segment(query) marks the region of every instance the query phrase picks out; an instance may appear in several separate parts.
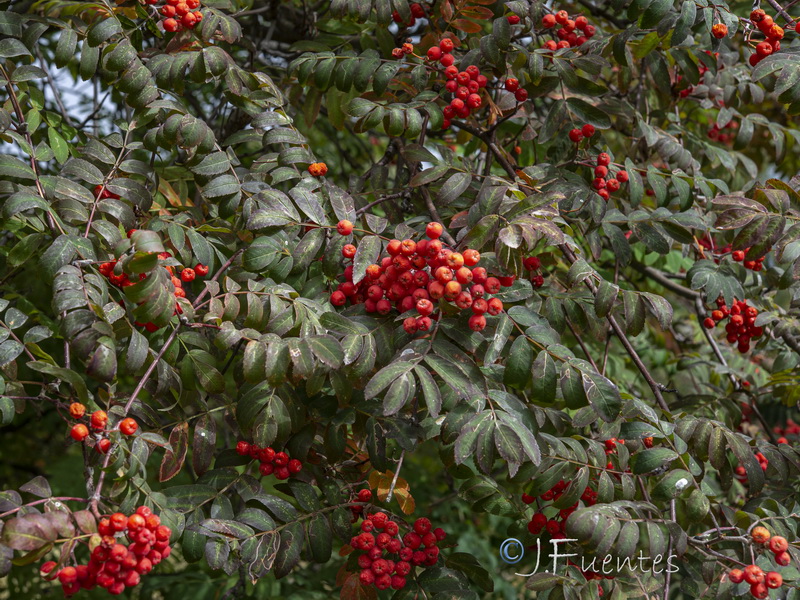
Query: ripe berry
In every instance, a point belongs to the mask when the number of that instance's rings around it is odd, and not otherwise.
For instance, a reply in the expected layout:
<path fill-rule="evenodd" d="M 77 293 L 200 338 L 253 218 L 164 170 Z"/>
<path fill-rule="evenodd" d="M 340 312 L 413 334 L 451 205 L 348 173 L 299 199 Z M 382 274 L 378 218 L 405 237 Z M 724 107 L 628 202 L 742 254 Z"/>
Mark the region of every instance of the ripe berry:
<path fill-rule="evenodd" d="M 445 38 L 440 41 L 439 46 L 443 53 L 447 53 L 451 52 L 454 48 L 454 43 L 452 39 L 448 38 Z"/>
<path fill-rule="evenodd" d="M 337 306 L 343 306 L 346 302 L 346 298 L 345 294 L 337 290 L 332 293 L 330 297 L 330 301 L 332 305 Z"/>
<path fill-rule="evenodd" d="M 778 573 L 773 571 L 767 573 L 765 577 L 765 582 L 767 587 L 771 589 L 776 589 L 782 586 L 783 581 L 782 576 Z"/>
<path fill-rule="evenodd" d="M 775 561 L 778 565 L 785 566 L 789 565 L 791 562 L 791 555 L 787 552 L 783 552 L 775 555 Z"/>
<path fill-rule="evenodd" d="M 188 283 L 194 280 L 196 276 L 196 274 L 194 270 L 190 268 L 184 268 L 181 273 L 181 280 Z"/>
<path fill-rule="evenodd" d="M 753 529 L 751 533 L 751 537 L 753 541 L 758 544 L 764 544 L 768 542 L 770 538 L 770 533 L 766 528 L 762 526 L 758 526 Z"/>
<path fill-rule="evenodd" d="M 520 17 L 517 15 L 509 15 L 507 18 L 508 23 L 511 25 L 516 25 L 520 23 Z M 396 588 L 394 589 L 398 589 L 400 588 Z"/>
<path fill-rule="evenodd" d="M 425 232 L 427 237 L 433 240 L 437 239 L 441 236 L 443 232 L 443 228 L 441 224 L 437 222 L 431 222 L 426 226 L 426 230 Z"/>
<path fill-rule="evenodd" d="M 87 438 L 89 434 L 88 428 L 83 424 L 76 424 L 71 428 L 70 435 L 75 441 L 81 442 Z"/>
<path fill-rule="evenodd" d="M 336 229 L 338 233 L 343 236 L 346 236 L 351 234 L 353 230 L 353 223 L 348 220 L 342 220 L 338 222 Z"/>
<path fill-rule="evenodd" d="M 587 138 L 591 138 L 595 133 L 595 128 L 593 125 L 589 124 L 584 124 L 581 130 L 583 136 Z"/>
<path fill-rule="evenodd" d="M 597 164 L 603 166 L 607 166 L 609 165 L 611 161 L 610 157 L 607 153 L 603 152 L 605 153 L 600 153 L 597 158 Z"/>
<path fill-rule="evenodd" d="M 728 30 L 727 26 L 722 23 L 716 23 L 712 28 L 712 34 L 716 39 L 721 39 L 727 36 Z"/>
<path fill-rule="evenodd" d="M 483 330 L 486 326 L 486 320 L 484 316 L 477 314 L 473 314 L 469 319 L 468 324 L 471 330 L 478 332 Z"/>
<path fill-rule="evenodd" d="M 524 88 L 520 88 L 514 93 L 516 101 L 519 102 L 523 102 L 527 100 L 528 96 L 528 92 Z"/>
<path fill-rule="evenodd" d="M 204 277 L 208 275 L 209 271 L 209 270 L 208 266 L 201 264 L 197 264 L 194 268 L 196 275 L 200 277 Z"/>
<path fill-rule="evenodd" d="M 290 459 L 287 466 L 290 474 L 295 474 L 299 473 L 302 469 L 302 462 L 297 459 Z"/>
<path fill-rule="evenodd" d="M 715 327 L 716 323 L 711 317 L 704 319 L 703 324 L 706 329 L 712 329 Z"/>
<path fill-rule="evenodd" d="M 742 570 L 738 569 L 733 569 L 729 572 L 728 577 L 731 582 L 736 584 L 741 583 L 744 579 L 744 574 Z"/>
<path fill-rule="evenodd" d="M 326 175 L 328 170 L 326 163 L 322 162 L 316 162 L 309 165 L 308 170 L 309 174 L 315 177 L 322 177 Z"/>
<path fill-rule="evenodd" d="M 761 568 L 755 565 L 748 565 L 744 570 L 744 578 L 746 582 L 752 585 L 755 584 L 764 582 L 764 574 Z"/>
<path fill-rule="evenodd" d="M 751 585 L 750 592 L 753 597 L 759 599 L 766 599 L 769 594 L 767 586 L 763 583 L 756 583 L 758 584 Z"/>
<path fill-rule="evenodd" d="M 506 90 L 510 92 L 515 92 L 519 87 L 519 81 L 515 78 L 507 78 L 504 84 Z"/>
<path fill-rule="evenodd" d="M 132 418 L 126 418 L 121 421 L 119 427 L 120 431 L 125 435 L 131 436 L 137 431 L 138 427 L 138 423 Z"/>
<path fill-rule="evenodd" d="M 95 429 L 103 429 L 106 425 L 108 421 L 108 417 L 105 411 L 99 410 L 92 414 L 90 419 L 91 427 Z"/>
<path fill-rule="evenodd" d="M 570 130 L 568 135 L 570 140 L 575 143 L 579 143 L 584 137 L 582 132 L 579 128 L 575 128 Z"/>
<path fill-rule="evenodd" d="M 549 29 L 555 26 L 556 22 L 556 16 L 552 14 L 546 14 L 542 19 L 542 26 Z"/>
<path fill-rule="evenodd" d="M 352 259 L 355 255 L 357 250 L 353 244 L 348 244 L 342 247 L 342 254 L 344 258 Z"/>
<path fill-rule="evenodd" d="M 524 268 L 530 271 L 534 271 L 539 269 L 541 265 L 541 262 L 539 258 L 535 256 L 531 256 L 524 259 L 523 264 Z"/>
<path fill-rule="evenodd" d="M 775 554 L 779 554 L 786 551 L 788 548 L 788 542 L 784 537 L 780 536 L 773 536 L 769 541 L 769 550 Z"/>

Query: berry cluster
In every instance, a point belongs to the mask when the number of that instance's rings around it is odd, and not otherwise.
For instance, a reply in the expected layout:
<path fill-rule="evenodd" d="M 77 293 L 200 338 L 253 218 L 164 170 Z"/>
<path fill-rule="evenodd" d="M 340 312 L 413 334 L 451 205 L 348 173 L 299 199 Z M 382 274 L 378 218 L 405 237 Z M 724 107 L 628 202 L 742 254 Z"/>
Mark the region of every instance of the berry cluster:
<path fill-rule="evenodd" d="M 739 464 L 734 470 L 737 479 L 741 484 L 746 484 L 748 480 L 745 467 Z M 755 456 L 762 470 L 762 471 L 766 472 L 768 468 L 769 464 L 769 460 L 760 452 L 756 452 Z"/>
<path fill-rule="evenodd" d="M 762 256 L 755 260 L 746 261 L 745 256 L 750 249 L 749 247 L 742 250 L 732 251 L 731 256 L 732 260 L 736 262 L 742 262 L 745 268 L 754 271 L 761 271 L 763 268 L 763 263 L 766 256 Z"/>
<path fill-rule="evenodd" d="M 347 303 L 364 305 L 366 312 L 387 315 L 391 311 L 393 302 L 401 314 L 415 309 L 419 316 L 408 316 L 402 324 L 408 334 L 430 331 L 436 307 L 434 303 L 442 298 L 463 310 L 471 309 L 473 313 L 469 320 L 470 329 L 481 332 L 486 326 L 485 312 L 497 316 L 503 309 L 503 302 L 498 298 L 487 299 L 487 295 L 500 293 L 501 287 L 511 286 L 515 277 L 490 277 L 485 268 L 477 266 L 480 260 L 480 253 L 472 249 L 456 252 L 444 247 L 439 238 L 443 232 L 442 224 L 431 222 L 426 227 L 427 238 L 416 242 L 410 239 L 389 241 L 386 248 L 387 255 L 381 259 L 380 264 L 370 264 L 366 270 L 366 277 L 356 285 L 352 280 L 353 266 L 348 266 L 344 273 L 345 281 L 330 295 L 330 302 L 335 306 L 342 306 Z M 351 221 L 340 221 L 336 230 L 342 235 L 349 235 L 353 229 Z M 341 252 L 345 258 L 352 258 L 357 251 L 354 245 L 346 244 Z"/>
<path fill-rule="evenodd" d="M 170 266 L 164 266 L 170 276 L 174 289 L 174 295 L 185 299 L 186 294 L 182 283 L 190 283 L 198 277 L 206 277 L 210 271 L 206 265 L 198 263 L 194 268 L 183 268 L 180 272 L 180 277 L 176 277 L 174 268 Z M 117 268 L 118 260 L 101 263 L 98 269 L 101 275 L 107 278 L 112 285 L 120 288 L 124 288 L 135 284 L 136 282 L 130 280 L 128 274 Z M 136 326 L 145 328 L 149 332 L 156 332 L 161 327 L 153 323 L 143 323 L 135 322 Z M 163 252 L 158 255 L 160 260 L 169 260 L 172 256 L 170 252 Z M 177 301 L 173 314 L 178 314 L 183 311 Z M 147 278 L 147 273 L 140 273 L 138 280 L 143 280 Z M 132 229 L 127 232 L 128 239 L 135 233 L 136 229 Z M 120 300 L 121 305 L 125 304 Z"/>
<path fill-rule="evenodd" d="M 328 170 L 326 163 L 322 162 L 316 162 L 309 165 L 308 170 L 309 174 L 315 177 L 322 177 L 327 174 Z"/>
<path fill-rule="evenodd" d="M 299 473 L 302 469 L 302 462 L 297 459 L 291 459 L 286 452 L 282 451 L 276 452 L 272 447 L 261 448 L 255 444 L 251 444 L 245 441 L 239 441 L 236 446 L 236 452 L 242 456 L 247 456 L 260 462 L 259 471 L 263 476 L 268 476 L 274 474 L 278 480 L 286 480 L 292 475 Z"/>
<path fill-rule="evenodd" d="M 532 517 L 527 526 L 529 533 L 538 536 L 545 529 L 552 539 L 566 539 L 565 531 L 567 518 L 579 507 L 577 502 L 568 508 L 560 509 L 557 515 L 549 519 L 544 512 L 545 508 L 540 505 L 540 509 Z M 568 482 L 561 480 L 549 490 L 543 493 L 539 498 L 545 502 L 550 502 L 559 498 L 568 486 Z M 593 506 L 597 499 L 597 493 L 588 485 L 581 495 L 581 500 L 588 506 Z M 537 500 L 534 496 L 524 493 L 521 498 L 524 504 L 530 505 Z"/>
<path fill-rule="evenodd" d="M 409 21 L 405 24 L 402 17 L 398 11 L 392 11 L 392 20 L 399 25 L 403 25 L 406 27 L 413 27 L 416 23 L 416 19 L 426 17 L 426 12 L 424 7 L 418 3 L 413 3 L 410 7 L 411 15 Z"/>
<path fill-rule="evenodd" d="M 555 35 L 560 41 L 549 40 L 542 46 L 545 48 L 552 51 L 564 48 L 576 47 L 583 44 L 595 35 L 596 29 L 593 25 L 591 25 L 586 17 L 581 15 L 571 19 L 567 11 L 561 10 L 554 14 L 547 14 L 542 17 L 542 26 L 546 29 L 551 29 L 559 25 L 555 31 Z M 583 33 L 580 36 L 578 32 Z"/>
<path fill-rule="evenodd" d="M 523 260 L 523 265 L 526 270 L 533 272 L 537 272 L 541 267 L 541 261 L 538 256 L 529 256 Z M 538 273 L 534 275 L 532 273 L 530 280 L 534 289 L 542 287 L 544 280 L 543 276 Z"/>
<path fill-rule="evenodd" d="M 718 127 L 716 121 L 708 132 L 709 139 L 725 144 L 732 143 L 734 139 L 735 135 L 734 131 L 739 128 L 739 123 L 732 120 L 722 127 Z"/>
<path fill-rule="evenodd" d="M 680 97 L 684 98 L 690 95 L 694 90 L 694 86 L 689 84 L 686 88 L 682 89 L 678 92 Z M 709 71 L 709 67 L 704 62 L 700 61 L 697 66 L 699 72 L 699 76 L 702 77 Z M 704 52 L 714 58 L 717 63 L 719 58 L 719 53 L 717 52 L 712 53 L 709 49 Z M 676 79 L 676 83 L 679 83 L 684 80 L 682 75 L 678 75 Z M 721 70 L 725 68 L 724 62 L 723 64 L 718 64 L 718 70 Z"/>
<path fill-rule="evenodd" d="M 594 126 L 590 124 L 585 124 L 580 128 L 574 128 L 569 131 L 568 136 L 571 141 L 577 144 L 581 142 L 584 138 L 588 139 L 594 136 L 596 130 Z"/>
<path fill-rule="evenodd" d="M 774 433 L 778 434 L 780 436 L 777 440 L 778 443 L 789 444 L 788 439 L 784 436 L 789 435 L 796 435 L 800 434 L 800 425 L 796 424 L 791 418 L 787 420 L 785 427 L 775 426 L 773 429 Z"/>
<path fill-rule="evenodd" d="M 100 543 L 92 549 L 90 558 L 87 565 L 67 566 L 52 574 L 57 564 L 50 560 L 41 566 L 40 573 L 48 579 L 58 579 L 66 596 L 70 596 L 82 589 L 90 590 L 97 586 L 104 588 L 112 595 L 119 595 L 127 588 L 132 588 L 139 584 L 142 576 L 152 571 L 153 567 L 169 556 L 171 552 L 169 541 L 172 531 L 161 523 L 160 518 L 145 506 L 140 506 L 129 517 L 122 513 L 115 513 L 98 521 L 98 534 L 102 537 Z M 122 543 L 122 533 L 127 535 L 128 544 Z"/>
<path fill-rule="evenodd" d="M 754 598 L 763 599 L 768 597 L 770 589 L 779 589 L 783 583 L 782 575 L 774 571 L 764 572 L 758 565 L 752 564 L 745 567 L 744 570 L 736 569 L 729 570 L 728 577 L 731 582 L 737 584 L 743 581 L 750 585 L 750 593 Z M 780 536 L 771 536 L 766 527 L 758 526 L 753 529 L 751 536 L 754 543 L 761 546 L 766 546 L 773 555 L 777 564 L 783 566 L 790 565 L 791 557 L 787 551 L 788 543 L 786 539 Z"/>
<path fill-rule="evenodd" d="M 607 153 L 603 152 L 596 157 L 596 165 L 594 168 L 594 179 L 591 185 L 596 191 L 605 201 L 609 200 L 611 194 L 619 190 L 622 184 L 627 182 L 630 178 L 626 170 L 619 169 L 612 177 L 608 168 L 611 163 L 611 158 Z"/>
<path fill-rule="evenodd" d="M 481 74 L 479 68 L 473 64 L 464 71 L 459 71 L 454 64 L 455 58 L 452 53 L 454 46 L 454 40 L 446 37 L 441 39 L 438 46 L 433 46 L 429 48 L 426 55 L 428 60 L 432 62 L 438 62 L 444 69 L 444 75 L 446 79 L 445 90 L 454 96 L 443 110 L 444 120 L 441 128 L 446 129 L 450 127 L 451 121 L 454 117 L 466 118 L 475 110 L 479 109 L 483 104 L 483 99 L 478 92 L 487 86 L 488 81 L 487 77 Z"/>
<path fill-rule="evenodd" d="M 763 334 L 763 328 L 755 325 L 755 321 L 759 313 L 755 307 L 747 305 L 747 300 L 740 301 L 735 300 L 730 308 L 726 306 L 725 300 L 721 297 L 716 300 L 717 308 L 703 322 L 703 326 L 707 329 L 712 329 L 725 318 L 729 318 L 729 322 L 725 327 L 727 341 L 731 344 L 737 344 L 738 351 L 743 354 L 749 351 L 751 339 L 759 339 Z"/>
<path fill-rule="evenodd" d="M 352 498 L 354 502 L 363 503 L 367 503 L 371 501 L 372 497 L 372 491 L 367 488 L 358 491 L 356 495 Z M 363 516 L 364 506 L 360 504 L 353 504 L 350 508 L 352 515 L 351 522 L 354 523 L 358 521 Z"/>
<path fill-rule="evenodd" d="M 350 539 L 350 547 L 363 553 L 358 556 L 358 565 L 361 569 L 359 577 L 361 584 L 365 586 L 373 585 L 379 590 L 391 589 L 399 590 L 405 587 L 408 576 L 413 576 L 414 567 L 428 567 L 437 564 L 440 551 L 438 543 L 446 538 L 446 532 L 440 528 L 433 530 L 429 519 L 423 517 L 416 520 L 411 531 L 400 537 L 399 532 L 399 525 L 384 512 L 377 512 L 365 517 L 360 526 L 361 532 Z"/>
<path fill-rule="evenodd" d="M 89 427 L 84 423 L 78 423 L 72 426 L 70 431 L 70 435 L 76 442 L 84 442 L 89 436 L 90 432 L 90 428 L 98 433 L 107 433 L 106 427 L 108 423 L 108 416 L 106 412 L 102 410 L 97 410 L 90 415 L 89 420 Z M 120 422 L 118 427 L 119 431 L 125 435 L 130 436 L 134 434 L 138 429 L 138 424 L 133 418 L 127 417 Z M 79 420 L 84 418 L 86 414 L 86 409 L 84 405 L 78 402 L 75 402 L 70 405 L 69 410 L 70 414 L 74 419 Z M 94 446 L 96 451 L 102 454 L 106 454 L 111 446 L 111 442 L 106 436 L 98 440 Z"/>
<path fill-rule="evenodd" d="M 165 0 L 159 11 L 162 17 L 162 25 L 165 31 L 170 32 L 176 32 L 184 29 L 192 29 L 203 20 L 203 14 L 198 10 L 201 4 L 200 0 Z M 159 4 L 162 0 L 145 0 L 146 4 L 151 5 Z"/>
<path fill-rule="evenodd" d="M 750 56 L 749 60 L 750 66 L 755 66 L 766 57 L 780 50 L 780 42 L 783 38 L 785 33 L 783 28 L 776 24 L 771 16 L 767 15 L 763 9 L 756 9 L 751 12 L 750 17 L 751 22 L 766 36 L 766 40 L 758 43 L 755 49 L 755 53 Z"/>
<path fill-rule="evenodd" d="M 406 42 L 400 47 L 392 49 L 392 56 L 397 59 L 400 59 L 414 52 L 414 47 L 412 43 Z"/>

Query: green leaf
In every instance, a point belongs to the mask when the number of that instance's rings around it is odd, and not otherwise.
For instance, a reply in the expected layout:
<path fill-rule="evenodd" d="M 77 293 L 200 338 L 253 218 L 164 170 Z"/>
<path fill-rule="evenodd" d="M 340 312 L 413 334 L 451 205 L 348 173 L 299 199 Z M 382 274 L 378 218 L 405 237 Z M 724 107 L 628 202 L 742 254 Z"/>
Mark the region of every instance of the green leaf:
<path fill-rule="evenodd" d="M 443 184 L 437 197 L 437 201 L 444 205 L 449 204 L 459 198 L 463 192 L 467 190 L 472 180 L 471 173 L 457 172 L 448 178 Z"/>
<path fill-rule="evenodd" d="M 112 15 L 92 25 L 87 32 L 87 43 L 92 47 L 98 46 L 116 34 L 121 33 L 122 29 L 118 20 Z"/>
<path fill-rule="evenodd" d="M 377 263 L 382 246 L 381 239 L 377 236 L 366 236 L 359 242 L 353 263 L 353 283 L 357 284 L 363 280 L 365 276 L 367 267 L 371 264 Z"/>
<path fill-rule="evenodd" d="M 533 360 L 533 351 L 530 344 L 524 335 L 519 335 L 514 341 L 510 349 L 508 358 L 506 362 L 504 374 L 504 384 L 520 388 L 524 388 L 530 379 L 531 373 L 531 367 Z"/>
<path fill-rule="evenodd" d="M 634 474 L 639 475 L 653 472 L 657 470 L 678 458 L 678 454 L 671 449 L 661 448 L 642 449 L 631 457 L 630 464 Z"/>
<path fill-rule="evenodd" d="M 534 361 L 531 370 L 533 391 L 531 397 L 533 403 L 550 404 L 555 400 L 557 383 L 555 362 L 547 350 L 541 350 Z"/>
<path fill-rule="evenodd" d="M 160 467 L 159 476 L 159 481 L 164 482 L 176 476 L 180 471 L 184 463 L 188 447 L 188 434 L 189 426 L 186 421 L 175 426 L 172 430 L 169 437 L 169 442 L 171 449 L 166 451 Z"/>
<path fill-rule="evenodd" d="M 17 179 L 34 180 L 36 176 L 33 170 L 29 165 L 14 157 L 6 155 L 0 155 L 0 176 Z"/>
<path fill-rule="evenodd" d="M 375 397 L 401 376 L 409 372 L 417 363 L 406 361 L 399 361 L 390 364 L 378 371 L 370 380 L 367 384 L 364 390 L 364 397 L 368 400 Z"/>

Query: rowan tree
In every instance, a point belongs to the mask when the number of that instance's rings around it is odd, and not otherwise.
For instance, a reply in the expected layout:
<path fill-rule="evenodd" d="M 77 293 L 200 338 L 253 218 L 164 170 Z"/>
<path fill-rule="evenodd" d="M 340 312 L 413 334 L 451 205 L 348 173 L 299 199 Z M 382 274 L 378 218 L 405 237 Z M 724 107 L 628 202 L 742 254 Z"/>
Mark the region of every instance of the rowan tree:
<path fill-rule="evenodd" d="M 0 417 L 3 448 L 0 477 L 0 597 L 23 598 L 123 595 L 130 598 L 516 598 L 796 598 L 798 587 L 798 370 L 800 363 L 800 182 L 795 147 L 800 100 L 799 13 L 793 2 L 677 0 L 427 0 L 120 0 L 4 2 L 0 18 L 0 224 Z M 554 573 L 530 573 L 537 542 L 573 556 Z M 606 556 L 613 571 L 598 572 Z"/>

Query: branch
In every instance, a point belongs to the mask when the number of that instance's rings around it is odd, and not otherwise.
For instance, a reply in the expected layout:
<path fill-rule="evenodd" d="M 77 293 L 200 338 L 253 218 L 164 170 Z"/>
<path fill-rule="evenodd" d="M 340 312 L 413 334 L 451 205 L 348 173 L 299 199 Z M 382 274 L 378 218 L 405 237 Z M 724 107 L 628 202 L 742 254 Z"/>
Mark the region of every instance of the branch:
<path fill-rule="evenodd" d="M 32 152 L 35 147 L 29 131 L 27 122 L 14 88 L 11 82 L 11 78 L 3 66 L 0 64 L 0 73 L 7 82 L 6 87 L 18 121 L 17 131 L 23 135 Z M 35 181 L 38 193 L 43 200 L 47 202 L 46 194 L 40 180 L 40 171 L 35 157 L 31 154 L 30 157 L 30 163 L 35 175 Z M 65 235 L 64 231 L 54 218 L 49 208 L 47 213 L 47 219 L 50 230 L 55 235 L 57 231 Z"/>
<path fill-rule="evenodd" d="M 175 328 L 167 339 L 159 352 L 146 370 L 124 407 L 124 414 L 127 415 L 133 403 L 141 391 L 144 387 L 163 356 L 177 336 L 181 326 L 179 325 L 184 323 L 183 319 Z M 98 512 L 97 507 L 101 494 L 107 468 L 111 457 L 115 449 L 116 444 L 110 448 L 105 457 L 94 493 L 90 501 L 92 510 L 97 516 Z M 210 281 L 216 281 L 219 277 L 234 261 L 243 251 L 238 249 L 220 268 L 211 279 Z M 193 307 L 197 307 L 208 292 L 208 287 L 206 286 L 193 303 Z"/>
<path fill-rule="evenodd" d="M 682 286 L 669 279 L 660 271 L 651 267 L 646 266 L 639 263 L 634 262 L 630 264 L 634 269 L 646 275 L 667 289 L 674 292 L 683 297 L 692 300 L 698 300 L 703 298 L 701 293 Z"/>
<path fill-rule="evenodd" d="M 606 317 L 614 332 L 621 342 L 636 366 L 647 382 L 658 404 L 665 413 L 670 414 L 669 408 L 661 392 L 665 387 L 654 380 L 649 371 L 642 361 L 638 354 L 613 316 L 610 314 Z M 571 264 L 575 263 L 577 259 L 571 248 L 564 243 L 558 246 Z M 587 278 L 584 282 L 592 294 L 596 296 L 597 290 L 596 286 Z"/>

